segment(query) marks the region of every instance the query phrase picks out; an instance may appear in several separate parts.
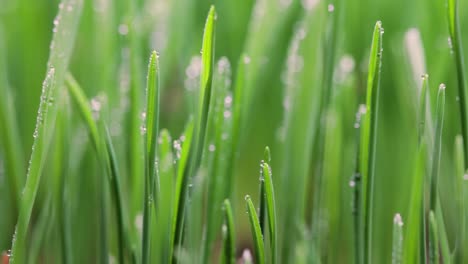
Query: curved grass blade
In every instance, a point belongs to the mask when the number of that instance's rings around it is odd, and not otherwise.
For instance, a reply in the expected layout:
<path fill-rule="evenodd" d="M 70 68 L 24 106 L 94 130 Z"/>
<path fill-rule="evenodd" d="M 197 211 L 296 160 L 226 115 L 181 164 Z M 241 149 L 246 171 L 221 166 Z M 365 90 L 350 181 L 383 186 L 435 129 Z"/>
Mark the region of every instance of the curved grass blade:
<path fill-rule="evenodd" d="M 468 117 L 467 100 L 466 71 L 464 63 L 463 45 L 460 31 L 458 9 L 458 0 L 447 0 L 447 14 L 449 29 L 450 38 L 455 59 L 457 71 L 458 91 L 460 111 L 462 134 L 464 141 L 464 150 L 465 154 L 468 153 Z M 465 155 L 465 166 L 468 165 L 468 155 Z"/>
<path fill-rule="evenodd" d="M 101 145 L 100 138 L 98 130 L 96 123 L 93 118 L 92 111 L 89 105 L 89 102 L 85 94 L 82 89 L 78 83 L 69 72 L 66 76 L 65 82 L 72 99 L 79 110 L 79 113 L 85 122 L 87 127 L 89 131 L 91 140 L 95 149 L 98 153 Z"/>
<path fill-rule="evenodd" d="M 236 264 L 236 245 L 235 232 L 235 228 L 232 210 L 231 204 L 229 199 L 225 199 L 223 204 L 224 214 L 224 220 L 225 224 L 223 226 L 223 246 L 222 257 L 223 261 L 220 263 L 231 264 Z"/>
<path fill-rule="evenodd" d="M 214 57 L 214 49 L 215 23 L 216 15 L 214 6 L 211 6 L 206 21 L 202 47 L 202 62 L 201 85 L 199 100 L 199 107 L 196 116 L 196 120 L 194 130 L 194 136 L 195 140 L 191 142 L 193 146 L 190 147 L 190 158 L 188 166 L 185 167 L 180 185 L 180 193 L 175 194 L 180 196 L 176 198 L 177 213 L 174 219 L 176 220 L 175 231 L 175 238 L 173 247 L 180 244 L 182 237 L 183 222 L 189 177 L 191 177 L 195 174 L 199 167 L 203 151 L 207 121 L 211 95 Z"/>
<path fill-rule="evenodd" d="M 392 264 L 399 264 L 404 263 L 403 260 L 403 222 L 400 214 L 396 214 L 394 218 L 393 229 L 393 237 L 392 258 Z"/>
<path fill-rule="evenodd" d="M 369 62 L 367 86 L 366 113 L 363 126 L 361 143 L 362 155 L 361 159 L 363 172 L 363 179 L 362 184 L 363 188 L 362 197 L 362 204 L 363 214 L 361 227 L 364 227 L 361 244 L 363 245 L 364 253 L 364 263 L 372 263 L 372 253 L 373 207 L 373 200 L 376 154 L 378 118 L 380 83 L 380 76 L 382 61 L 382 43 L 383 29 L 382 24 L 379 20 L 375 26 L 373 36 Z"/>
<path fill-rule="evenodd" d="M 273 184 L 271 169 L 270 165 L 265 161 L 262 165 L 262 173 L 264 178 L 262 180 L 262 185 L 264 185 L 263 189 L 265 190 L 265 197 L 262 198 L 266 200 L 266 209 L 268 217 L 269 234 L 270 240 L 271 259 L 271 263 L 276 263 L 276 255 L 277 257 L 276 246 L 277 233 L 276 230 L 276 211 L 275 194 Z M 265 160 L 270 160 L 269 156 L 269 148 L 267 147 L 264 153 L 268 153 Z"/>
<path fill-rule="evenodd" d="M 119 251 L 119 261 L 124 263 L 126 254 L 135 260 L 136 255 L 131 248 L 131 244 L 128 235 L 128 224 L 126 218 L 127 213 L 124 206 L 119 173 L 115 152 L 111 140 L 109 132 L 105 126 L 104 128 L 105 132 L 103 140 L 102 136 L 99 132 L 98 126 L 92 116 L 92 111 L 88 102 L 89 102 L 81 87 L 71 74 L 68 74 L 66 78 L 66 83 L 72 99 L 78 108 L 80 114 L 84 121 L 89 132 L 98 158 L 101 164 L 105 164 L 103 169 L 105 169 L 108 177 L 117 212 Z"/>
<path fill-rule="evenodd" d="M 259 221 L 256 211 L 255 207 L 249 195 L 248 194 L 245 198 L 247 205 L 247 212 L 249 216 L 250 226 L 252 235 L 254 240 L 255 252 L 255 257 L 256 263 L 261 264 L 265 264 L 264 243 Z"/>
<path fill-rule="evenodd" d="M 154 188 L 157 183 L 156 174 L 156 170 L 154 165 L 156 160 L 156 145 L 159 121 L 159 94 L 158 61 L 157 54 L 154 50 L 150 57 L 148 71 L 146 94 L 146 123 L 144 129 L 146 133 L 145 142 L 145 183 L 143 212 L 142 263 L 145 264 L 150 262 L 151 233 L 151 217 L 155 192 Z"/>
<path fill-rule="evenodd" d="M 429 241 L 429 259 L 431 264 L 438 264 L 439 262 L 439 246 L 438 227 L 437 222 L 433 211 L 431 210 L 429 214 L 429 236 L 430 240 Z"/>

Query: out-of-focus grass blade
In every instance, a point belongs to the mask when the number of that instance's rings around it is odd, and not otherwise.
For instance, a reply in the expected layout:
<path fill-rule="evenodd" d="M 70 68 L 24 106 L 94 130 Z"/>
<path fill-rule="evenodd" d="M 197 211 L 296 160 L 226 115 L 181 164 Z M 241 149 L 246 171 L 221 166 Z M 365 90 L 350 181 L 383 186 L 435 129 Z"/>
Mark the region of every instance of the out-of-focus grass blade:
<path fill-rule="evenodd" d="M 223 242 L 222 259 L 222 263 L 229 264 L 236 264 L 236 248 L 235 229 L 233 215 L 230 200 L 225 198 L 223 207 L 224 211 L 224 224 L 222 229 L 223 231 Z"/>
<path fill-rule="evenodd" d="M 361 195 L 362 189 L 362 170 L 360 162 L 361 149 L 361 145 L 360 141 L 361 137 L 361 131 L 362 123 L 364 119 L 365 111 L 365 105 L 359 105 L 359 108 L 356 114 L 355 128 L 357 129 L 356 134 L 356 150 L 355 167 L 354 174 L 352 178 L 353 195 L 353 203 L 352 207 L 354 232 L 354 251 L 355 263 L 360 263 L 363 261 L 363 257 L 362 246 L 360 246 L 361 241 L 360 238 L 363 230 L 361 225 L 362 211 Z"/>
<path fill-rule="evenodd" d="M 255 250 L 255 257 L 256 263 L 261 264 L 265 264 L 264 243 L 259 221 L 255 207 L 249 195 L 248 194 L 245 198 L 247 205 L 247 212 L 249 216 L 249 219 L 251 231 L 253 237 Z"/>
<path fill-rule="evenodd" d="M 267 147 L 264 153 L 267 153 L 265 162 L 262 165 L 263 176 L 262 185 L 264 185 L 265 197 L 262 198 L 266 200 L 266 209 L 268 217 L 269 234 L 270 240 L 271 259 L 271 263 L 276 263 L 276 254 L 277 256 L 276 247 L 276 238 L 277 240 L 276 231 L 276 211 L 275 194 L 273 184 L 271 169 L 270 165 L 266 162 L 270 162 L 269 153 L 269 148 Z"/>
<path fill-rule="evenodd" d="M 467 92 L 464 60 L 462 40 L 460 31 L 458 11 L 459 11 L 458 0 L 447 0 L 447 14 L 449 29 L 451 48 L 453 50 L 455 62 L 457 70 L 458 90 L 461 124 L 462 131 L 462 135 L 464 139 L 464 150 L 465 154 L 468 153 L 468 125 Z M 468 165 L 468 155 L 465 155 L 465 166 Z"/>
<path fill-rule="evenodd" d="M 468 216 L 467 214 L 468 210 L 466 208 L 467 202 L 466 198 L 468 193 L 468 186 L 466 182 L 465 175 L 464 153 L 463 144 L 463 139 L 462 135 L 457 135 L 455 141 L 454 153 L 455 161 L 455 167 L 456 183 L 454 184 L 460 185 L 459 188 L 460 195 L 459 208 L 461 216 L 462 221 L 460 231 L 459 256 L 459 260 L 462 264 L 468 262 L 468 253 L 464 250 L 463 250 L 468 243 L 466 231 L 468 230 L 467 227 Z"/>
<path fill-rule="evenodd" d="M 392 257 L 392 264 L 399 264 L 404 263 L 403 260 L 403 222 L 400 214 L 396 214 L 393 221 L 393 236 Z"/>
<path fill-rule="evenodd" d="M 24 167 L 24 154 L 22 148 L 22 143 L 19 137 L 17 119 L 13 104 L 14 100 L 12 95 L 8 86 L 5 50 L 3 29 L 0 25 L 0 94 L 3 94 L 0 98 L 0 144 L 3 148 L 4 155 L 3 156 L 6 175 L 9 186 L 13 211 L 12 213 L 16 219 L 18 212 L 18 207 L 20 203 L 20 195 L 22 187 L 24 183 L 25 172 Z"/>
<path fill-rule="evenodd" d="M 426 103 L 428 83 L 428 76 L 424 75 L 422 78 L 422 84 L 421 93 L 419 96 L 419 103 L 418 122 L 419 126 L 418 135 L 418 153 L 411 185 L 411 195 L 408 210 L 407 224 L 405 230 L 406 236 L 413 239 L 407 239 L 404 243 L 404 255 L 405 263 L 412 263 L 417 262 L 418 253 L 422 259 L 419 261 L 425 261 L 424 211 L 424 205 L 425 183 L 427 167 L 427 145 L 425 140 L 426 116 Z"/>
<path fill-rule="evenodd" d="M 146 110 L 145 114 L 146 118 L 146 123 L 143 130 L 146 134 L 145 141 L 145 181 L 143 221 L 142 252 L 142 263 L 145 264 L 150 262 L 151 233 L 151 218 L 155 193 L 155 187 L 157 179 L 156 170 L 154 165 L 156 160 L 156 150 L 159 119 L 159 94 L 158 61 L 157 54 L 154 50 L 150 57 L 148 69 L 146 96 Z M 138 177 L 136 174 L 134 177 Z"/>
<path fill-rule="evenodd" d="M 366 113 L 362 131 L 362 137 L 361 141 L 362 145 L 362 154 L 361 159 L 363 172 L 362 191 L 362 208 L 363 212 L 361 221 L 363 229 L 362 242 L 364 253 L 363 255 L 364 263 L 372 263 L 372 252 L 373 206 L 373 195 L 375 171 L 377 137 L 378 117 L 380 85 L 380 76 L 382 61 L 382 42 L 383 30 L 382 23 L 379 21 L 375 24 L 369 61 L 367 85 Z"/>
<path fill-rule="evenodd" d="M 156 260 L 162 263 L 169 263 L 169 249 L 170 245 L 171 223 L 173 212 L 173 208 L 175 184 L 175 173 L 174 156 L 172 146 L 171 136 L 168 130 L 164 129 L 160 131 L 158 152 L 159 154 L 158 162 L 159 166 L 160 194 L 157 196 L 158 200 L 158 207 L 156 210 L 157 221 L 158 225 L 157 226 L 158 236 L 157 236 L 159 251 L 157 251 Z"/>
<path fill-rule="evenodd" d="M 420 247 L 424 247 L 423 236 L 420 236 L 420 232 L 424 230 L 421 225 L 424 214 L 423 206 L 424 182 L 427 169 L 427 148 L 424 140 L 418 151 L 418 155 L 414 169 L 413 178 L 411 184 L 411 195 L 408 207 L 408 215 L 405 227 L 405 233 L 407 238 L 412 238 L 404 240 L 404 263 L 413 263 L 417 262 Z M 422 258 L 420 261 L 424 261 Z"/>
<path fill-rule="evenodd" d="M 452 259 L 447 233 L 446 231 L 444 218 L 440 202 L 440 197 L 437 197 L 438 201 L 436 203 L 435 220 L 436 218 L 438 233 L 438 241 L 440 248 L 441 258 L 443 263 L 449 263 L 449 264 L 453 262 Z"/>
<path fill-rule="evenodd" d="M 442 135 L 444 119 L 445 101 L 445 84 L 440 84 L 439 88 L 437 100 L 436 116 L 436 120 L 435 129 L 436 127 L 435 136 L 434 149 L 433 151 L 431 173 L 430 202 L 430 210 L 435 211 L 436 207 L 438 192 L 438 184 L 439 172 L 441 153 Z"/>
<path fill-rule="evenodd" d="M 211 97 L 211 89 L 213 71 L 215 28 L 215 23 L 216 15 L 214 6 L 211 6 L 205 25 L 202 48 L 202 70 L 200 79 L 201 83 L 198 110 L 195 116 L 194 138 L 195 140 L 191 142 L 194 145 L 190 147 L 190 158 L 189 163 L 183 172 L 180 185 L 178 183 L 176 188 L 181 189 L 176 191 L 176 195 L 180 195 L 176 199 L 177 212 L 174 219 L 176 220 L 174 246 L 178 246 L 181 241 L 185 206 L 189 178 L 194 176 L 199 167 L 203 151 L 209 106 Z"/>
<path fill-rule="evenodd" d="M 437 264 L 439 263 L 439 248 L 438 229 L 437 222 L 433 211 L 430 211 L 429 216 L 429 222 L 428 220 L 429 226 L 429 239 L 430 237 L 429 244 L 429 257 L 430 263 Z"/>

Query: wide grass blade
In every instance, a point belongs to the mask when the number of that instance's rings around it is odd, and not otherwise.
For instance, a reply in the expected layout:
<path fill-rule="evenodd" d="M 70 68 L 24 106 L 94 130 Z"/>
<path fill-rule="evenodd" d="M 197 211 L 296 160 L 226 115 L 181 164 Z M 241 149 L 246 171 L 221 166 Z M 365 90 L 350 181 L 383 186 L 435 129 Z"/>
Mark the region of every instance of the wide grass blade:
<path fill-rule="evenodd" d="M 464 150 L 465 154 L 468 153 L 468 118 L 467 99 L 466 72 L 464 63 L 464 59 L 462 39 L 460 29 L 458 12 L 459 12 L 458 0 L 447 0 L 447 14 L 451 47 L 455 61 L 457 72 L 458 90 L 460 113 L 461 124 L 462 134 L 464 141 Z M 468 165 L 468 155 L 465 155 L 465 166 Z"/>
<path fill-rule="evenodd" d="M 249 216 L 250 227 L 254 242 L 254 246 L 255 250 L 254 249 L 256 263 L 260 264 L 264 264 L 265 262 L 264 244 L 263 235 L 262 235 L 259 221 L 255 207 L 249 195 L 248 194 L 245 198 L 247 206 L 247 212 Z"/>
<path fill-rule="evenodd" d="M 202 47 L 202 66 L 200 82 L 201 81 L 198 112 L 195 114 L 194 139 L 190 144 L 194 145 L 190 147 L 190 159 L 188 164 L 183 171 L 183 176 L 179 185 L 176 187 L 181 189 L 176 191 L 176 193 L 179 197 L 176 198 L 177 213 L 174 219 L 176 220 L 174 246 L 180 246 L 182 235 L 183 223 L 189 178 L 193 177 L 199 168 L 203 151 L 203 147 L 205 144 L 205 135 L 211 96 L 214 55 L 215 21 L 216 15 L 214 6 L 211 5 L 205 25 L 205 28 Z"/>
<path fill-rule="evenodd" d="M 26 181 L 21 200 L 19 215 L 12 244 L 12 255 L 10 263 L 25 263 L 27 248 L 26 244 L 27 236 L 27 232 L 31 218 L 32 210 L 43 169 L 48 148 L 52 139 L 52 133 L 57 112 L 57 104 L 54 102 L 59 94 L 55 87 L 60 87 L 63 83 L 73 47 L 79 19 L 80 19 L 82 6 L 82 0 L 70 1 L 72 0 L 64 0 L 61 4 L 68 8 L 61 8 L 54 23 L 55 25 L 48 65 L 47 75 L 43 84 L 43 89 L 36 122 L 36 126 L 34 134 L 34 141 Z"/>
<path fill-rule="evenodd" d="M 223 207 L 224 211 L 224 224 L 222 229 L 223 231 L 223 242 L 222 259 L 221 263 L 230 264 L 236 264 L 236 245 L 235 230 L 234 221 L 231 204 L 229 199 L 225 199 Z"/>
<path fill-rule="evenodd" d="M 362 191 L 362 206 L 363 212 L 361 221 L 363 229 L 362 242 L 364 253 L 364 263 L 372 263 L 372 251 L 373 211 L 373 203 L 374 199 L 373 195 L 375 176 L 375 171 L 377 139 L 378 116 L 380 85 L 380 76 L 382 61 L 382 43 L 383 29 L 382 24 L 379 20 L 375 26 L 372 39 L 372 43 L 369 61 L 367 85 L 366 113 L 363 125 L 361 144 L 362 154 L 361 159 L 363 172 Z"/>
<path fill-rule="evenodd" d="M 158 55 L 154 50 L 150 57 L 148 69 L 146 96 L 146 111 L 144 115 L 146 119 L 146 123 L 142 130 L 146 134 L 145 141 L 145 184 L 143 212 L 142 260 L 142 264 L 150 263 L 151 231 L 151 217 L 155 199 L 155 188 L 157 184 L 157 174 L 155 166 L 156 158 L 156 150 L 158 133 L 159 119 L 159 98 Z M 136 174 L 134 177 L 138 177 Z"/>
<path fill-rule="evenodd" d="M 393 236 L 392 257 L 392 264 L 399 264 L 404 263 L 403 260 L 403 222 L 400 214 L 396 214 L 393 221 Z"/>

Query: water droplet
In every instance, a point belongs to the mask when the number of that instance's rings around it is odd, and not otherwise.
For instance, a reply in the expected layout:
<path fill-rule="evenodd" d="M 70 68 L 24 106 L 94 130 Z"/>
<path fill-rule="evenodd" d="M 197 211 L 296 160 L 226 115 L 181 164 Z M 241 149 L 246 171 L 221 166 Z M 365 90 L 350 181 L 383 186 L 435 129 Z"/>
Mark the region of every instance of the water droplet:
<path fill-rule="evenodd" d="M 468 174 L 464 174 L 463 178 L 464 180 L 468 180 Z"/>
<path fill-rule="evenodd" d="M 439 90 L 445 90 L 446 88 L 445 84 L 443 83 L 442 82 L 439 86 Z"/>
<path fill-rule="evenodd" d="M 54 19 L 53 23 L 56 27 L 59 23 L 59 19 L 57 17 L 56 19 Z"/>
<path fill-rule="evenodd" d="M 120 24 L 118 28 L 118 30 L 119 34 L 124 36 L 128 34 L 129 30 L 129 29 L 127 24 Z"/>
<path fill-rule="evenodd" d="M 448 37 L 448 44 L 451 51 L 453 50 L 453 45 L 452 38 L 450 37 Z"/>
<path fill-rule="evenodd" d="M 354 188 L 356 184 L 354 180 L 350 180 L 349 182 L 349 186 L 353 188 L 353 186 Z"/>
<path fill-rule="evenodd" d="M 225 110 L 223 116 L 224 114 L 224 118 L 229 119 L 227 118 L 231 118 L 232 114 L 231 111 L 227 110 Z"/>
<path fill-rule="evenodd" d="M 73 7 L 70 3 L 67 7 L 67 11 L 70 12 L 73 10 Z"/>
<path fill-rule="evenodd" d="M 252 263 L 253 259 L 252 255 L 249 249 L 244 249 L 243 253 L 242 254 L 242 259 L 245 261 L 242 263 Z"/>
<path fill-rule="evenodd" d="M 181 141 L 179 140 L 174 140 L 173 143 L 173 147 L 175 150 L 176 154 L 176 158 L 179 159 L 180 159 L 181 155 L 182 148 L 181 145 Z"/>
<path fill-rule="evenodd" d="M 335 8 L 333 4 L 329 4 L 328 7 L 328 12 L 334 12 Z"/>
<path fill-rule="evenodd" d="M 403 227 L 403 223 L 401 215 L 398 212 L 396 215 L 395 213 L 394 219 L 394 223 L 401 227 L 402 225 Z"/>
<path fill-rule="evenodd" d="M 60 3 L 58 7 L 60 8 L 58 9 L 63 9 L 64 5 L 63 3 Z"/>
<path fill-rule="evenodd" d="M 214 152 L 216 150 L 216 146 L 214 144 L 210 144 L 208 149 L 209 149 L 210 152 Z"/>
<path fill-rule="evenodd" d="M 250 64 L 251 60 L 252 59 L 248 56 L 246 54 L 243 58 L 244 65 L 245 64 Z"/>
<path fill-rule="evenodd" d="M 141 127 L 140 125 L 140 133 L 141 135 L 145 135 L 147 131 L 146 126 L 142 125 Z"/>
<path fill-rule="evenodd" d="M 229 95 L 225 97 L 224 101 L 225 107 L 231 107 L 232 103 L 233 100 L 231 95 Z"/>
<path fill-rule="evenodd" d="M 313 9 L 319 2 L 321 0 L 302 0 L 301 2 L 304 9 L 309 11 Z"/>
<path fill-rule="evenodd" d="M 146 120 L 146 111 L 142 111 L 140 116 L 143 121 Z"/>

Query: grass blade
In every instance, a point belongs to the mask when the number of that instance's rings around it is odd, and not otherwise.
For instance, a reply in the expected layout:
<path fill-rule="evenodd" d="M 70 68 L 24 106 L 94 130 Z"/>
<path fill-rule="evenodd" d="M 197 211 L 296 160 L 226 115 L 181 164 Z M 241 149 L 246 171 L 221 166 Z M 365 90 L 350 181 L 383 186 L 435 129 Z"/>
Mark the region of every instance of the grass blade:
<path fill-rule="evenodd" d="M 224 211 L 224 216 L 223 235 L 223 248 L 222 257 L 223 261 L 220 263 L 231 264 L 236 264 L 236 248 L 235 229 L 233 216 L 231 204 L 229 199 L 225 199 L 223 207 Z"/>
<path fill-rule="evenodd" d="M 438 193 L 439 170 L 441 154 L 442 134 L 444 120 L 445 100 L 445 84 L 440 84 L 439 88 L 437 100 L 436 117 L 436 122 L 435 127 L 436 129 L 435 134 L 435 138 L 433 154 L 432 158 L 433 162 L 431 170 L 430 201 L 430 210 L 435 211 Z"/>
<path fill-rule="evenodd" d="M 262 172 L 263 177 L 262 182 L 263 188 L 265 191 L 265 197 L 262 198 L 266 200 L 266 209 L 268 217 L 269 235 L 270 237 L 271 263 L 276 263 L 276 258 L 277 254 L 276 249 L 276 241 L 277 237 L 276 232 L 276 211 L 275 194 L 273 184 L 271 169 L 270 165 L 266 162 L 270 162 L 269 155 L 269 148 L 267 147 L 265 151 L 267 153 L 265 161 L 262 165 Z"/>
<path fill-rule="evenodd" d="M 459 208 L 461 216 L 462 221 L 460 230 L 461 230 L 459 249 L 464 249 L 468 243 L 466 231 L 467 231 L 467 220 L 468 218 L 466 206 L 466 199 L 468 192 L 465 175 L 464 153 L 463 146 L 463 139 L 462 135 L 457 135 L 455 141 L 454 153 L 455 161 L 455 167 L 456 183 L 454 184 L 460 185 L 459 188 L 460 195 Z M 464 250 L 460 250 L 459 255 L 459 261 L 464 263 L 468 261 L 468 253 Z"/>
<path fill-rule="evenodd" d="M 66 78 L 66 84 L 72 98 L 78 109 L 81 116 L 85 122 L 95 149 L 98 160 L 106 166 L 102 168 L 106 171 L 114 200 L 116 208 L 118 228 L 119 254 L 119 261 L 124 263 L 126 254 L 134 260 L 137 257 L 131 248 L 131 244 L 128 235 L 127 211 L 123 202 L 123 198 L 122 189 L 120 181 L 121 177 L 119 172 L 118 165 L 114 149 L 108 129 L 104 127 L 105 132 L 103 140 L 99 130 L 96 121 L 94 121 L 90 104 L 78 82 L 74 79 L 72 75 L 68 74 Z"/>
<path fill-rule="evenodd" d="M 255 257 L 256 263 L 261 264 L 265 264 L 264 243 L 259 221 L 255 207 L 249 195 L 248 194 L 245 198 L 247 205 L 247 212 L 249 216 L 249 219 L 251 231 L 254 240 L 255 252 Z"/>
<path fill-rule="evenodd" d="M 64 0 L 61 4 L 67 7 L 60 10 L 56 19 L 54 33 L 49 57 L 47 75 L 43 84 L 43 91 L 41 97 L 34 135 L 34 141 L 26 181 L 21 200 L 19 215 L 12 244 L 12 255 L 10 263 L 25 263 L 26 255 L 26 241 L 27 231 L 30 221 L 32 211 L 48 148 L 52 139 L 51 138 L 57 111 L 57 104 L 53 102 L 59 93 L 55 88 L 62 85 L 71 55 L 78 24 L 81 14 L 82 4 L 82 0 L 72 1 Z"/>
<path fill-rule="evenodd" d="M 373 36 L 369 64 L 369 68 L 367 84 L 366 114 L 363 126 L 361 143 L 362 155 L 361 159 L 363 171 L 363 179 L 362 184 L 363 188 L 362 199 L 363 217 L 361 226 L 364 227 L 361 244 L 363 245 L 364 255 L 364 263 L 372 263 L 372 255 L 373 203 L 373 195 L 375 172 L 377 136 L 379 100 L 380 86 L 380 75 L 382 60 L 382 41 L 383 31 L 382 24 L 379 20 L 375 26 Z"/>
<path fill-rule="evenodd" d="M 187 168 L 188 166 L 189 154 L 191 151 L 192 142 L 194 127 L 194 123 L 192 118 L 186 126 L 185 130 L 183 135 L 185 139 L 182 143 L 181 149 L 175 151 L 180 151 L 180 158 L 178 162 L 176 184 L 175 189 L 175 193 L 173 213 L 171 224 L 171 228 L 169 256 L 169 263 L 173 263 L 174 248 L 177 246 L 178 234 L 180 231 L 177 226 L 178 225 L 183 212 L 179 212 L 179 209 L 182 210 L 184 209 L 179 207 L 186 203 L 185 202 L 186 197 L 185 194 L 188 182 L 186 175 Z"/>
<path fill-rule="evenodd" d="M 201 86 L 199 100 L 199 107 L 196 116 L 196 120 L 194 130 L 194 136 L 195 140 L 191 142 L 192 146 L 190 148 L 190 159 L 188 165 L 183 173 L 184 174 L 181 180 L 180 193 L 175 194 L 180 196 L 176 198 L 177 213 L 176 216 L 175 235 L 174 246 L 180 245 L 182 234 L 186 195 L 189 178 L 195 174 L 199 167 L 203 151 L 208 113 L 210 104 L 214 57 L 214 49 L 215 23 L 216 15 L 214 6 L 211 5 L 205 25 L 202 48 L 202 59 Z"/>
<path fill-rule="evenodd" d="M 2 28 L 1 26 L 0 29 L 0 94 L 4 95 L 0 99 L 0 145 L 3 146 L 4 150 L 3 156 L 6 175 L 9 186 L 11 197 L 13 212 L 12 212 L 15 217 L 17 216 L 20 202 L 20 195 L 24 180 L 25 173 L 23 161 L 24 161 L 24 154 L 22 148 L 22 143 L 19 136 L 17 117 L 14 108 L 14 99 L 11 93 L 7 78 L 6 57 L 6 52 L 4 42 L 4 36 Z"/>
<path fill-rule="evenodd" d="M 455 61 L 457 72 L 458 90 L 461 124 L 462 133 L 464 141 L 464 150 L 465 154 L 468 153 L 468 123 L 467 94 L 466 79 L 465 74 L 466 74 L 464 62 L 463 47 L 461 35 L 460 31 L 458 11 L 458 0 L 447 0 L 447 15 L 449 28 L 450 40 L 455 59 Z M 465 155 L 465 166 L 468 165 L 468 155 Z"/>
<path fill-rule="evenodd" d="M 392 258 L 392 264 L 399 264 L 404 263 L 403 260 L 403 222 L 400 214 L 396 214 L 393 221 L 393 237 Z"/>
<path fill-rule="evenodd" d="M 433 211 L 430 211 L 429 216 L 429 236 L 430 240 L 429 241 L 429 257 L 430 263 L 437 264 L 439 263 L 439 242 L 438 235 L 437 222 Z"/>
<path fill-rule="evenodd" d="M 151 219 L 153 204 L 155 193 L 155 187 L 157 183 L 156 174 L 156 170 L 154 165 L 156 160 L 156 143 L 158 135 L 159 115 L 159 92 L 158 61 L 157 54 L 154 50 L 150 57 L 148 71 L 146 94 L 147 103 L 146 104 L 146 123 L 143 129 L 146 133 L 145 142 L 145 184 L 143 214 L 143 225 L 142 248 L 142 263 L 145 264 L 150 262 L 151 233 Z"/>

